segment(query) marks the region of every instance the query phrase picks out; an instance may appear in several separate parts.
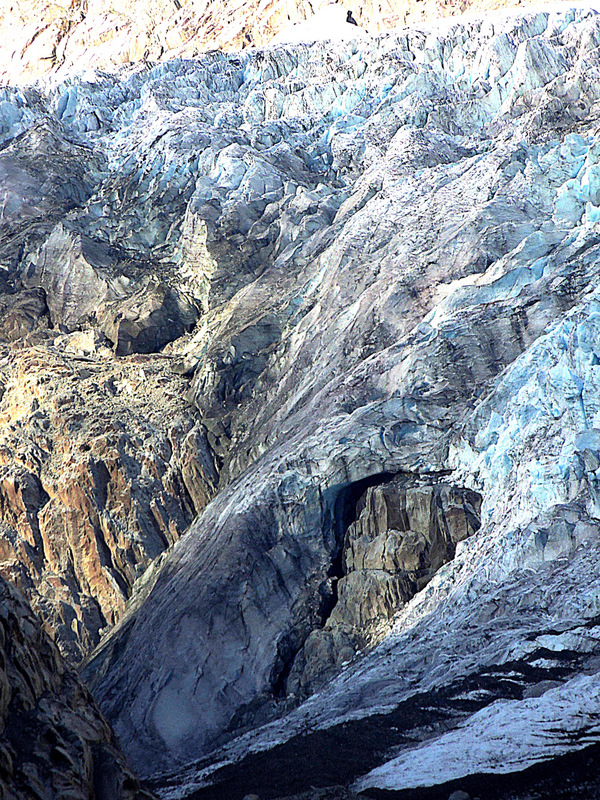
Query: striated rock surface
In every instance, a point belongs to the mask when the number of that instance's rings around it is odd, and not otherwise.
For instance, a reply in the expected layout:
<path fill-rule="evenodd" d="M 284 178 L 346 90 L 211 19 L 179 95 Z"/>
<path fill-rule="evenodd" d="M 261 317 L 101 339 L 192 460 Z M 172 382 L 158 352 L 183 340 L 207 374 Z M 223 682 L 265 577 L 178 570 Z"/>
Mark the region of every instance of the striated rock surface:
<path fill-rule="evenodd" d="M 474 776 L 499 797 L 540 785 L 539 764 L 584 765 L 589 797 L 598 745 L 596 687 L 598 677 L 600 408 L 599 404 L 600 20 L 591 9 L 476 18 L 343 42 L 277 47 L 140 66 L 118 73 L 57 74 L 33 90 L 3 89 L 2 126 L 6 205 L 2 243 L 6 458 L 2 500 L 4 561 L 74 658 L 96 643 L 100 628 L 117 623 L 86 663 L 84 675 L 135 766 L 164 798 L 283 797 L 310 792 L 432 798 L 475 789 Z M 126 610 L 124 601 L 146 564 L 170 547 L 141 579 Z M 46 175 L 35 160 L 38 148 L 56 157 Z"/>
<path fill-rule="evenodd" d="M 31 798 L 70 798 L 77 800 L 151 800 L 152 795 L 143 789 L 129 768 L 108 725 L 76 673 L 66 666 L 56 647 L 42 629 L 39 621 L 16 590 L 0 577 L 0 784 L 3 800 L 23 800 Z"/>
<path fill-rule="evenodd" d="M 148 356 L 115 361 L 107 345 L 90 331 L 59 335 L 41 344 L 12 349 L 4 344 L 0 364 L 1 399 L 0 404 L 0 573 L 17 584 L 41 615 L 65 656 L 76 663 L 99 642 L 100 633 L 120 619 L 133 585 L 152 561 L 176 540 L 212 495 L 217 478 L 204 433 L 182 397 L 186 385 L 169 370 L 168 359 Z"/>

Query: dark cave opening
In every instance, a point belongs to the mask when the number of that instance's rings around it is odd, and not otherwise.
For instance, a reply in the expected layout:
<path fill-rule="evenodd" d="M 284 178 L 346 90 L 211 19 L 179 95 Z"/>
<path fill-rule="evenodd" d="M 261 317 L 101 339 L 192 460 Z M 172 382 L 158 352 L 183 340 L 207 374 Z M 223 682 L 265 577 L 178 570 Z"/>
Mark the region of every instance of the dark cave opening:
<path fill-rule="evenodd" d="M 380 472 L 339 488 L 331 506 L 331 515 L 324 529 L 330 531 L 333 547 L 326 581 L 319 588 L 319 611 L 308 630 L 288 648 L 289 640 L 283 641 L 285 653 L 278 647 L 280 657 L 273 687 L 274 697 L 302 699 L 317 691 L 358 655 L 373 646 L 396 613 L 424 588 L 440 568 L 454 558 L 457 543 L 473 534 L 480 526 L 481 496 L 472 490 L 456 486 L 448 478 L 449 472 L 424 474 Z"/>
<path fill-rule="evenodd" d="M 345 486 L 339 491 L 334 503 L 333 520 L 333 528 L 336 545 L 328 575 L 332 580 L 332 596 L 329 608 L 324 609 L 323 619 L 326 621 L 337 601 L 337 582 L 343 575 L 343 557 L 346 534 L 349 527 L 355 520 L 357 515 L 357 505 L 361 497 L 368 488 L 389 483 L 394 479 L 395 474 L 391 472 L 383 472 L 374 474 Z"/>

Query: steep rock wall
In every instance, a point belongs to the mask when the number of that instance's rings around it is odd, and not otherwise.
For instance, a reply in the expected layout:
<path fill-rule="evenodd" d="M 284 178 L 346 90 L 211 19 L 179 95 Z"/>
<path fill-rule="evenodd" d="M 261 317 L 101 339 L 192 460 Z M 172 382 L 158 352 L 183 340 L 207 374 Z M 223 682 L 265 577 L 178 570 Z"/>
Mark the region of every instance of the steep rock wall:
<path fill-rule="evenodd" d="M 155 203 L 153 238 L 151 214 L 136 221 L 137 243 L 128 247 L 126 235 L 96 237 L 92 223 L 102 216 L 102 196 L 115 197 L 116 188 L 108 150 L 67 131 L 58 118 L 68 112 L 68 103 L 59 97 L 57 113 L 49 113 L 40 91 L 7 91 L 2 113 L 0 245 L 1 436 L 0 521 L 2 528 L 0 572 L 19 586 L 52 632 L 64 656 L 76 664 L 99 642 L 100 634 L 121 618 L 133 586 L 150 564 L 181 535 L 212 496 L 219 481 L 214 459 L 198 416 L 184 398 L 188 382 L 171 371 L 169 355 L 152 356 L 195 324 L 205 289 L 183 260 L 172 262 L 160 247 L 177 211 Z M 84 208 L 89 219 L 78 225 Z M 126 204 L 132 200 L 120 186 Z"/>
<path fill-rule="evenodd" d="M 172 374 L 164 358 L 141 357 L 118 364 L 106 344 L 91 332 L 56 335 L 45 342 L 15 350 L 4 344 L 0 369 L 2 431 L 0 435 L 0 573 L 20 587 L 52 632 L 64 655 L 77 664 L 98 642 L 102 631 L 112 626 L 122 614 L 134 584 L 151 562 L 176 541 L 214 492 L 217 477 L 205 435 L 183 398 L 186 383 Z"/>
<path fill-rule="evenodd" d="M 20 594 L 0 577 L 0 783 L 3 800 L 23 800 L 31 798 L 72 798 L 76 800 L 152 800 L 152 795 L 143 789 L 129 768 L 109 727 L 76 673 L 67 667 L 56 648 Z"/>
<path fill-rule="evenodd" d="M 280 690 L 287 695 L 299 697 L 312 693 L 376 639 L 389 619 L 427 585 L 439 568 L 453 559 L 457 544 L 472 535 L 480 526 L 481 497 L 477 493 L 455 487 L 434 476 L 424 480 L 415 480 L 399 474 L 395 479 L 368 487 L 359 497 L 350 513 L 351 521 L 345 532 L 339 554 L 339 574 L 333 569 L 331 608 L 320 627 L 312 631 L 279 680 L 283 683 Z M 340 524 L 344 524 L 342 512 Z"/>

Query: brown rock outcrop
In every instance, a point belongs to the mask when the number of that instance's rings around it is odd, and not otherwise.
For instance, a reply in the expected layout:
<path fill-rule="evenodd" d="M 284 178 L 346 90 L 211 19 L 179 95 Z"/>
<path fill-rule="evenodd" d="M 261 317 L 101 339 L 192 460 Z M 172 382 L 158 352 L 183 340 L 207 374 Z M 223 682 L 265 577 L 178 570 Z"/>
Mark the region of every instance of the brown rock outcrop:
<path fill-rule="evenodd" d="M 476 532 L 480 526 L 481 497 L 475 492 L 453 486 L 442 479 L 429 481 L 400 475 L 388 482 L 367 488 L 355 504 L 355 518 L 347 528 L 341 556 L 342 572 L 336 587 L 337 598 L 323 628 L 312 631 L 296 657 L 285 686 L 287 692 L 296 696 L 312 691 L 352 659 L 358 651 L 380 638 L 387 621 L 428 583 L 440 567 L 453 559 L 457 544 Z"/>
<path fill-rule="evenodd" d="M 63 653 L 76 662 L 97 643 L 102 629 L 115 623 L 123 611 L 133 585 L 151 561 L 175 541 L 214 492 L 216 474 L 205 439 L 192 410 L 182 398 L 187 383 L 170 372 L 168 358 L 136 355 L 118 362 L 91 331 L 52 338 L 44 344 L 12 350 L 4 346 L 0 371 L 2 387 L 0 446 L 0 574 L 16 582 L 52 630 Z"/>
<path fill-rule="evenodd" d="M 72 800 L 151 800 L 152 795 L 143 789 L 128 767 L 111 730 L 76 673 L 67 667 L 58 650 L 18 592 L 0 577 L 0 797 L 4 800 L 35 800 L 58 798 Z"/>

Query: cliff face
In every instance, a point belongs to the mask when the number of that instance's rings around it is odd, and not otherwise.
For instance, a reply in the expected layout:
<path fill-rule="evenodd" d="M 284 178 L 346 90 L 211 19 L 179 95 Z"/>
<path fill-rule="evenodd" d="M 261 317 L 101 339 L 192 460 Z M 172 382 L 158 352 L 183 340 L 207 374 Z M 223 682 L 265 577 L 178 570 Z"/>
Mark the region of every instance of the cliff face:
<path fill-rule="evenodd" d="M 0 571 L 23 591 L 51 630 L 64 655 L 76 664 L 98 643 L 101 631 L 113 625 L 121 616 L 133 585 L 152 561 L 176 540 L 213 493 L 216 477 L 205 436 L 184 398 L 185 383 L 171 372 L 165 359 L 146 356 L 116 362 L 105 342 L 95 343 L 93 332 L 54 335 L 42 342 L 18 349 L 3 345 L 1 375 L 0 492 Z"/>
<path fill-rule="evenodd" d="M 368 796 L 419 791 L 432 798 L 461 787 L 508 797 L 591 761 L 597 747 L 600 423 L 598 361 L 600 22 L 596 11 L 571 10 L 469 19 L 344 42 L 279 47 L 140 66 L 112 75 L 94 71 L 3 91 L 0 164 L 4 202 L 1 218 L 3 394 L 2 572 L 18 580 L 72 658 L 88 651 L 103 629 L 116 623 L 86 664 L 85 677 L 135 766 L 164 797 L 282 797 L 323 786 Z M 134 585 L 146 566 L 166 547 L 168 552 Z M 556 772 L 535 773 L 536 766 L 550 759 Z"/>
<path fill-rule="evenodd" d="M 142 789 L 125 762 L 112 732 L 77 675 L 65 665 L 56 647 L 42 629 L 39 622 L 17 591 L 0 578 L 0 783 L 3 800 L 25 800 L 31 798 L 72 798 L 76 800 L 151 800 L 151 795 Z"/>

